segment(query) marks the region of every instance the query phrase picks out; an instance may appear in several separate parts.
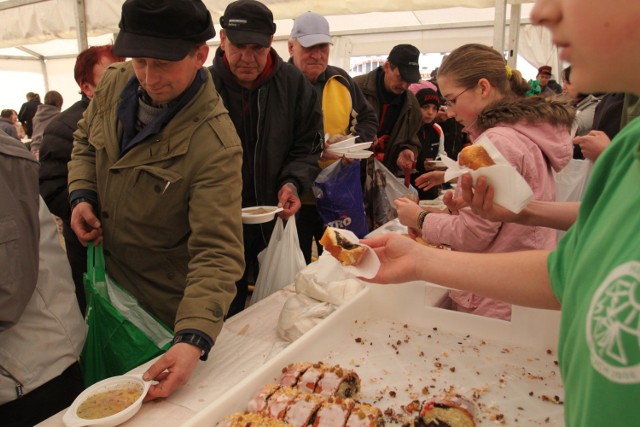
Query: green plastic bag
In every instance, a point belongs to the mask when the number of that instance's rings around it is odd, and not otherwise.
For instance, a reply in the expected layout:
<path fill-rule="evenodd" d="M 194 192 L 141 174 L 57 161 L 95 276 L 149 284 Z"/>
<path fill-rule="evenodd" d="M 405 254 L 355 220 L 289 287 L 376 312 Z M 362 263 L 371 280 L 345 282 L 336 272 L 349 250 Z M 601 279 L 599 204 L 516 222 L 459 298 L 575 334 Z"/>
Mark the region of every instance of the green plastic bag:
<path fill-rule="evenodd" d="M 85 320 L 88 326 L 88 332 L 85 344 L 80 357 L 80 362 L 83 372 L 85 386 L 89 386 L 105 378 L 123 374 L 162 353 L 170 347 L 173 336 L 173 332 L 139 305 L 135 298 L 106 275 L 102 245 L 95 247 L 90 243 L 88 249 L 88 260 L 87 271 L 84 276 L 84 281 L 87 304 Z"/>

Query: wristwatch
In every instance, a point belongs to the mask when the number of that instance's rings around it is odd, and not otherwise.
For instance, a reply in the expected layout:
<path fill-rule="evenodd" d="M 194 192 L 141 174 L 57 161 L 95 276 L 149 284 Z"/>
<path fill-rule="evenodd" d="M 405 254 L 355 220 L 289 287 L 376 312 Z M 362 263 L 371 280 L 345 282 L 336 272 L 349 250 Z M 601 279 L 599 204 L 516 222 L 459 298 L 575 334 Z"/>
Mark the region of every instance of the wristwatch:
<path fill-rule="evenodd" d="M 207 360 L 210 349 L 210 344 L 205 338 L 198 334 L 193 333 L 176 334 L 173 340 L 173 345 L 180 343 L 187 343 L 195 346 L 199 348 L 201 352 L 200 360 L 204 361 Z"/>

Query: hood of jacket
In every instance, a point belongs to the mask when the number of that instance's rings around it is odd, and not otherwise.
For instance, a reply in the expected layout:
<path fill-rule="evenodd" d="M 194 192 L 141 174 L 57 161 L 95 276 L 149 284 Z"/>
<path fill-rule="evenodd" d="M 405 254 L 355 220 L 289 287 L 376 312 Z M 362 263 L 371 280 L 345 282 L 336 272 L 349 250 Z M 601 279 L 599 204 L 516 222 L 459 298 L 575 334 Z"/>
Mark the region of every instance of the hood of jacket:
<path fill-rule="evenodd" d="M 477 139 L 485 131 L 502 127 L 510 128 L 526 137 L 537 145 L 549 161 L 554 170 L 559 171 L 568 163 L 572 156 L 572 147 L 570 139 L 570 129 L 575 117 L 574 109 L 564 100 L 552 100 L 539 97 L 531 97 L 527 98 L 503 99 L 486 107 L 479 115 L 474 125 L 464 128 L 472 140 Z"/>

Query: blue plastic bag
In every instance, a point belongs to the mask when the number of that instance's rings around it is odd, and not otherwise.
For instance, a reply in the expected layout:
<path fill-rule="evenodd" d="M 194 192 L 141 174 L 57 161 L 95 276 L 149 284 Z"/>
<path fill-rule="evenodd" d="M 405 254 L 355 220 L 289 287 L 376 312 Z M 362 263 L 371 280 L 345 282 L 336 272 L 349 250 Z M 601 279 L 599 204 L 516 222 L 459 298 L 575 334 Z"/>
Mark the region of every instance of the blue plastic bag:
<path fill-rule="evenodd" d="M 320 172 L 313 185 L 313 192 L 316 199 L 318 211 L 326 225 L 336 228 L 350 230 L 360 238 L 364 237 L 368 232 L 367 222 L 364 209 L 363 196 L 360 180 L 360 161 L 353 161 L 343 166 L 341 161 L 337 161 Z"/>

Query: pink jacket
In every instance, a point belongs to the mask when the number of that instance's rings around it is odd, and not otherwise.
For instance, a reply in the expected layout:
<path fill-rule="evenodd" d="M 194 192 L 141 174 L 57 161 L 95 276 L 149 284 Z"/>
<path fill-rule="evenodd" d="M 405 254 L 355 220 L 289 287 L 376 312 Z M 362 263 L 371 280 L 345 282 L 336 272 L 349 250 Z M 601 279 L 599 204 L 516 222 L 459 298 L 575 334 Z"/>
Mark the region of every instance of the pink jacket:
<path fill-rule="evenodd" d="M 555 188 L 552 170 L 560 171 L 572 158 L 573 148 L 568 127 L 544 122 L 532 124 L 523 120 L 513 124 L 499 124 L 481 133 L 468 128 L 471 137 L 474 141 L 483 135 L 488 137 L 505 158 L 513 165 L 529 184 L 534 194 L 535 200 L 555 201 Z M 431 214 L 426 217 L 423 225 L 422 234 L 424 240 L 433 244 L 447 244 L 454 250 L 472 252 L 508 252 L 537 249 L 553 249 L 557 243 L 557 230 L 541 227 L 527 226 L 511 223 L 491 222 L 473 214 L 469 208 L 460 210 L 459 215 L 439 214 Z M 488 299 L 471 293 L 451 290 L 450 295 L 459 310 L 509 320 L 511 315 L 510 304 Z"/>

